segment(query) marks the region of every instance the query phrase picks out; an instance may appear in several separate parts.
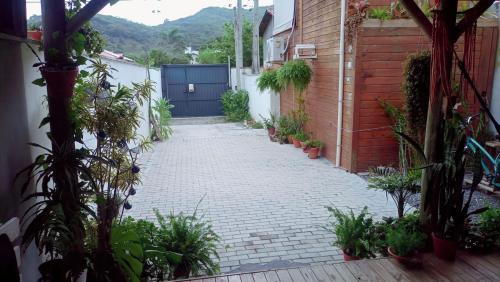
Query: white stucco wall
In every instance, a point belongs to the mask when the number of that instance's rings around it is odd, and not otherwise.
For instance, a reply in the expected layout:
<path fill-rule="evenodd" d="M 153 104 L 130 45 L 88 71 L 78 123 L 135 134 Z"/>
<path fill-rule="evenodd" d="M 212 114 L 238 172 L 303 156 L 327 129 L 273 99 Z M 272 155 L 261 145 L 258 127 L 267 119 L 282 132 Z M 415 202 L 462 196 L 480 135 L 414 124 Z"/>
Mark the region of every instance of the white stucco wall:
<path fill-rule="evenodd" d="M 266 118 L 270 118 L 271 102 L 271 95 L 274 95 L 269 91 L 260 92 L 257 88 L 257 84 L 256 81 L 259 75 L 249 74 L 245 74 L 242 76 L 243 82 L 242 81 L 243 87 L 249 94 L 249 105 L 250 113 L 253 119 L 257 121 L 262 121 L 262 117 Z"/>

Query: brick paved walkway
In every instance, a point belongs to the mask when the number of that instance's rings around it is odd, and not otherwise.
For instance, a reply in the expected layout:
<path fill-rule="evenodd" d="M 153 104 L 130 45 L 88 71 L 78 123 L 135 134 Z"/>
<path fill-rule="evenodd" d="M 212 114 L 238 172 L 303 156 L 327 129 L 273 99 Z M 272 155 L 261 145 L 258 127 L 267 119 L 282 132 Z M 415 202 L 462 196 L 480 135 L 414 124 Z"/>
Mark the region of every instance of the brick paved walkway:
<path fill-rule="evenodd" d="M 146 153 L 142 159 L 143 184 L 131 201 L 133 207 L 128 214 L 135 217 L 154 221 L 154 208 L 165 214 L 172 212 L 192 212 L 200 199 L 204 197 L 197 210 L 213 223 L 215 230 L 223 239 L 220 249 L 220 263 L 222 272 L 256 271 L 274 268 L 342 261 L 341 251 L 329 244 L 334 237 L 321 227 L 327 222 L 328 214 L 324 206 L 328 205 L 359 210 L 366 205 L 374 216 L 395 215 L 395 210 L 391 201 L 387 201 L 385 194 L 377 191 L 367 190 L 365 181 L 357 176 L 335 168 L 326 159 L 310 160 L 300 150 L 287 145 L 270 142 L 264 130 L 247 129 L 238 124 L 214 124 L 210 125 L 175 125 L 173 137 L 166 142 L 156 144 L 153 152 Z"/>

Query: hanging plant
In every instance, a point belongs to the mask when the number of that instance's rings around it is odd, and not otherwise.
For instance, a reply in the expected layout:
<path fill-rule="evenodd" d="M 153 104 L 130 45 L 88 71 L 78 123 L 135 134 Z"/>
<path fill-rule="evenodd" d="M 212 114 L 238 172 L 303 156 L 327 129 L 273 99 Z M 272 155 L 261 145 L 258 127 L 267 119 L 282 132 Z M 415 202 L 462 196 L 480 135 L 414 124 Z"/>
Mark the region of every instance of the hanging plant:
<path fill-rule="evenodd" d="M 275 92 L 278 93 L 282 91 L 283 90 L 279 83 L 278 84 L 277 74 L 277 70 L 269 69 L 263 72 L 257 80 L 257 85 L 258 89 L 262 92 L 266 90 L 270 90 Z"/>
<path fill-rule="evenodd" d="M 312 71 L 310 67 L 302 60 L 293 60 L 285 63 L 281 68 L 277 70 L 277 82 L 281 89 L 284 89 L 288 87 L 288 85 L 292 84 L 295 90 L 301 93 L 306 89 L 310 82 L 312 75 Z"/>
<path fill-rule="evenodd" d="M 406 96 L 407 118 L 409 127 L 415 129 L 419 135 L 422 135 L 425 130 L 429 97 L 430 77 L 430 71 L 431 57 L 429 51 L 423 51 L 421 52 L 409 55 L 407 59 L 404 74 L 403 92 L 404 92 Z"/>

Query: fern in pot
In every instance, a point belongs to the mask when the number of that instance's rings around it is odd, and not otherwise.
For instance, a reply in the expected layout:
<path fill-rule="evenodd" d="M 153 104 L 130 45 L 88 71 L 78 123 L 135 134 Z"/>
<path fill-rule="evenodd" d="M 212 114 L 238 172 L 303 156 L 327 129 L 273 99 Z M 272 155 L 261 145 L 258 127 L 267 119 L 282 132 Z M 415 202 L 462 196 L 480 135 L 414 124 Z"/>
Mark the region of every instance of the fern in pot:
<path fill-rule="evenodd" d="M 374 258 L 375 256 L 374 252 L 378 243 L 378 239 L 376 235 L 373 219 L 369 215 L 366 205 L 359 215 L 355 215 L 351 209 L 349 212 L 344 212 L 334 207 L 327 207 L 328 211 L 331 213 L 331 217 L 335 218 L 335 221 L 330 222 L 328 226 L 324 228 L 336 235 L 336 239 L 333 243 L 333 245 L 339 247 L 343 252 L 345 261 L 356 260 L 366 258 Z"/>
<path fill-rule="evenodd" d="M 172 214 L 165 218 L 157 211 L 155 211 L 160 231 L 160 243 L 165 250 L 181 255 L 181 260 L 173 265 L 173 269 L 170 279 L 187 278 L 192 275 L 196 276 L 201 272 L 211 275 L 219 273 L 220 269 L 219 265 L 213 258 L 219 258 L 216 248 L 221 238 L 213 231 L 211 224 L 197 217 L 196 210 L 193 215 L 188 215 L 181 213 L 176 215 Z"/>
<path fill-rule="evenodd" d="M 403 221 L 398 223 L 395 227 L 387 229 L 386 238 L 388 249 L 388 254 L 393 257 L 402 264 L 408 266 L 419 266 L 422 262 L 417 249 L 424 247 L 426 241 L 426 237 L 424 233 L 406 224 Z"/>

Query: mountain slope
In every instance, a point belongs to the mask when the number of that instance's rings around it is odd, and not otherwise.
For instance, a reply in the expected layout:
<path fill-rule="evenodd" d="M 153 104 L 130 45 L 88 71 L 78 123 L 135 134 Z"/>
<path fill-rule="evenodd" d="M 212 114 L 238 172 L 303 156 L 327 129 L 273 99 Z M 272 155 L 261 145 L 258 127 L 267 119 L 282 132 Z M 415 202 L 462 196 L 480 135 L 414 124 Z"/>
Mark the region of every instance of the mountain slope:
<path fill-rule="evenodd" d="M 156 48 L 162 50 L 161 34 L 176 29 L 183 38 L 186 44 L 192 46 L 196 49 L 205 43 L 217 37 L 222 35 L 224 23 L 233 21 L 234 15 L 232 9 L 216 7 L 210 7 L 201 10 L 197 13 L 191 16 L 172 21 L 166 21 L 162 24 L 155 26 L 149 26 L 137 23 L 121 18 L 104 15 L 97 15 L 91 21 L 94 26 L 105 38 L 107 42 L 106 49 L 115 52 L 124 53 L 128 55 L 143 55 L 149 50 Z M 251 10 L 244 10 L 243 15 L 244 18 L 251 21 L 253 13 Z M 36 22 L 40 22 L 40 16 L 34 16 L 29 19 L 29 23 Z M 259 7 L 260 18 L 264 14 L 266 7 Z"/>

